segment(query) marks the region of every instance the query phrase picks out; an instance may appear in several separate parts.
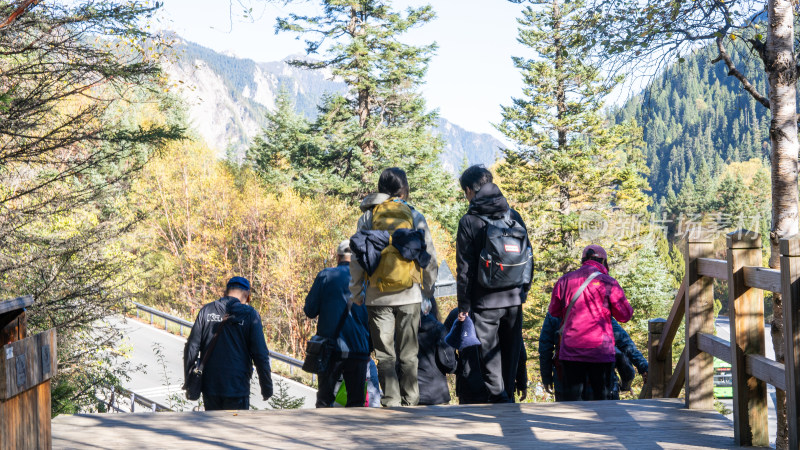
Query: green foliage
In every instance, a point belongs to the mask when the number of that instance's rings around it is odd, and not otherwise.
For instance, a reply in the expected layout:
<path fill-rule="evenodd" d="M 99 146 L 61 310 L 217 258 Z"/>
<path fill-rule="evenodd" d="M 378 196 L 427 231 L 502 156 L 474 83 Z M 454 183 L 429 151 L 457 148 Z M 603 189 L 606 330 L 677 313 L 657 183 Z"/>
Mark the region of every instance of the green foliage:
<path fill-rule="evenodd" d="M 503 121 L 496 127 L 516 144 L 516 148 L 505 150 L 505 159 L 497 169 L 503 181 L 503 189 L 518 205 L 528 221 L 532 241 L 546 278 L 551 279 L 575 267 L 575 259 L 579 245 L 583 242 L 580 229 L 588 221 L 598 224 L 614 221 L 615 217 L 624 214 L 634 216 L 644 214 L 650 200 L 643 191 L 648 187 L 642 175 L 646 170 L 641 157 L 641 129 L 633 122 L 610 126 L 601 114 L 604 98 L 613 87 L 605 84 L 598 67 L 585 63 L 572 35 L 560 24 L 581 11 L 581 4 L 573 2 L 565 5 L 543 2 L 524 8 L 519 41 L 533 49 L 537 57 L 532 59 L 514 58 L 515 65 L 521 70 L 525 83 L 523 98 L 514 98 L 512 106 L 503 107 Z M 624 240 L 613 239 L 613 245 L 616 261 L 625 259 Z"/>
<path fill-rule="evenodd" d="M 278 21 L 277 30 L 297 33 L 307 38 L 307 54 L 317 56 L 324 49 L 324 55 L 321 60 L 292 61 L 293 65 L 310 69 L 327 68 L 348 87 L 345 94 L 332 93 L 323 99 L 316 119 L 311 126 L 310 137 L 292 151 L 297 156 L 289 160 L 297 189 L 306 194 L 325 194 L 352 199 L 359 198 L 374 189 L 379 174 L 385 167 L 398 166 L 407 171 L 413 204 L 454 230 L 458 208 L 448 206 L 455 183 L 442 167 L 439 158 L 444 143 L 431 132 L 437 117 L 436 113 L 426 111 L 424 100 L 419 91 L 435 44 L 414 46 L 402 43 L 399 38 L 407 32 L 432 20 L 435 16 L 430 5 L 409 9 L 404 13 L 395 12 L 387 1 L 326 0 L 318 3 L 322 11 L 319 16 L 303 16 L 292 14 Z M 268 128 L 282 120 L 275 117 Z M 262 139 L 271 137 L 266 132 Z"/>
<path fill-rule="evenodd" d="M 726 68 L 721 65 L 710 65 L 709 60 L 714 57 L 715 49 L 708 47 L 686 56 L 685 61 L 673 65 L 653 79 L 644 92 L 628 101 L 614 115 L 618 124 L 634 118 L 644 129 L 645 153 L 649 170 L 649 180 L 656 203 L 678 193 L 687 182 L 704 184 L 707 179 L 719 175 L 727 164 L 755 159 L 764 160 L 769 157 L 769 111 L 742 89 L 738 80 L 729 76 Z M 741 44 L 730 44 L 728 49 L 735 64 L 762 93 L 766 91 L 766 78 L 759 61 L 752 58 Z"/>
<path fill-rule="evenodd" d="M 660 233 L 653 233 L 653 242 L 645 246 L 649 229 L 645 218 L 650 201 L 645 192 L 648 188 L 641 130 L 633 120 L 617 124 L 610 123 L 603 115 L 604 101 L 618 80 L 605 80 L 599 67 L 588 62 L 581 50 L 581 36 L 565 25 L 585 13 L 583 2 L 531 1 L 523 10 L 518 41 L 534 51 L 530 58 L 514 57 L 514 65 L 521 70 L 525 84 L 522 97 L 513 99 L 513 105 L 503 107 L 503 121 L 496 127 L 515 143 L 515 147 L 504 151 L 505 158 L 496 168 L 503 191 L 526 220 L 536 262 L 534 278 L 524 311 L 523 325 L 526 342 L 535 342 L 549 303 L 552 287 L 559 276 L 578 267 L 581 247 L 590 243 L 603 244 L 609 252 L 613 274 L 623 279 L 638 320 L 629 330 L 640 347 L 646 343 L 646 320 L 669 309 L 676 285 L 667 260 Z"/>
<path fill-rule="evenodd" d="M 294 397 L 289 394 L 289 388 L 286 381 L 279 377 L 275 383 L 275 391 L 272 397 L 268 401 L 269 406 L 273 409 L 279 410 L 288 409 L 298 409 L 302 407 L 304 403 L 304 399 L 300 397 Z"/>
<path fill-rule="evenodd" d="M 307 120 L 297 113 L 288 92 L 282 88 L 278 93 L 275 110 L 266 114 L 267 124 L 253 141 L 246 153 L 245 159 L 267 183 L 267 186 L 277 190 L 282 186 L 292 185 L 302 192 L 313 193 L 304 189 L 308 184 L 304 181 L 315 176 L 298 169 L 311 166 L 307 159 L 317 156 L 315 151 L 308 152 L 310 125 Z"/>
<path fill-rule="evenodd" d="M 122 240 L 142 217 L 125 202 L 126 191 L 144 164 L 168 142 L 182 137 L 182 117 L 173 113 L 174 101 L 165 96 L 158 59 L 166 44 L 147 34 L 147 22 L 158 6 L 146 1 L 79 1 L 69 2 L 39 2 L 0 30 L 0 217 L 0 299 L 31 293 L 36 301 L 27 313 L 30 333 L 54 327 L 58 333 L 58 372 L 53 381 L 53 414 L 99 409 L 97 398 L 99 389 L 120 384 L 128 367 L 113 360 L 119 333 L 99 320 L 118 311 L 120 306 L 133 292 L 131 255 L 122 251 Z M 4 20 L 21 4 L 0 0 L 0 16 Z"/>

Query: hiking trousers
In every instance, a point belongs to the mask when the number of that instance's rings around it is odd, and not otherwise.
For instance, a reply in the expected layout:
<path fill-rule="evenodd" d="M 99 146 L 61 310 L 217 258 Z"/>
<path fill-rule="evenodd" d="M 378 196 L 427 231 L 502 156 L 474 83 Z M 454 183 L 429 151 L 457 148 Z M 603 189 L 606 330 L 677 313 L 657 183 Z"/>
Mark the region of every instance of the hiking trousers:
<path fill-rule="evenodd" d="M 241 397 L 227 397 L 207 394 L 203 393 L 202 395 L 204 408 L 206 411 L 219 410 L 249 410 L 249 396 Z"/>
<path fill-rule="evenodd" d="M 480 310 L 472 310 L 470 314 L 474 323 L 477 337 L 481 343 L 480 350 L 482 375 L 488 394 L 488 403 L 513 403 L 515 399 L 516 376 L 522 347 L 522 306 L 513 306 L 501 308 Z"/>
<path fill-rule="evenodd" d="M 597 363 L 563 360 L 562 361 L 564 376 L 563 385 L 564 397 L 564 401 L 577 401 L 582 400 L 582 396 L 587 385 L 591 388 L 591 397 L 587 400 L 604 400 L 608 399 L 613 381 L 614 362 L 602 363 Z"/>
<path fill-rule="evenodd" d="M 319 375 L 319 387 L 317 393 L 316 408 L 332 407 L 336 397 L 335 386 L 341 375 L 344 382 L 347 395 L 347 400 L 346 407 L 363 407 L 365 404 L 365 393 L 366 373 L 368 360 L 348 359 L 343 359 L 338 357 L 332 359 L 330 369 L 327 373 Z"/>
<path fill-rule="evenodd" d="M 384 394 L 381 400 L 382 406 L 413 406 L 418 404 L 419 394 L 417 375 L 418 369 L 418 332 L 421 312 L 419 303 L 397 306 L 367 306 L 370 332 L 376 356 L 379 381 Z M 400 374 L 396 371 L 399 365 Z"/>

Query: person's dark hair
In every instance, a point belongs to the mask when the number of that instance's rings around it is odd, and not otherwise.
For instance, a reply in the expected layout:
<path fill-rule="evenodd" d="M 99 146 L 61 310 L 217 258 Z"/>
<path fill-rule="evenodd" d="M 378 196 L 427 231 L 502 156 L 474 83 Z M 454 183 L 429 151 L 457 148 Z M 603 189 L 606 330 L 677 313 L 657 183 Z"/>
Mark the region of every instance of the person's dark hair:
<path fill-rule="evenodd" d="M 462 190 L 466 191 L 468 187 L 476 192 L 479 191 L 482 186 L 493 181 L 493 177 L 490 171 L 481 164 L 468 167 L 460 176 L 459 180 Z"/>
<path fill-rule="evenodd" d="M 406 174 L 402 169 L 396 167 L 392 167 L 384 170 L 381 174 L 378 181 L 378 192 L 394 197 L 398 197 L 404 200 L 408 200 L 409 191 L 409 187 Z"/>
<path fill-rule="evenodd" d="M 586 255 L 582 258 L 581 262 L 582 264 L 590 260 L 597 262 L 604 265 L 608 269 L 608 265 L 606 260 L 598 256 L 597 256 L 596 252 L 592 249 L 588 249 L 590 250 L 587 250 Z"/>
<path fill-rule="evenodd" d="M 245 293 L 249 293 L 251 291 L 250 290 L 243 286 L 239 284 L 234 283 L 227 286 L 225 290 L 225 294 L 223 295 L 227 296 L 232 292 L 236 291 L 240 291 Z"/>

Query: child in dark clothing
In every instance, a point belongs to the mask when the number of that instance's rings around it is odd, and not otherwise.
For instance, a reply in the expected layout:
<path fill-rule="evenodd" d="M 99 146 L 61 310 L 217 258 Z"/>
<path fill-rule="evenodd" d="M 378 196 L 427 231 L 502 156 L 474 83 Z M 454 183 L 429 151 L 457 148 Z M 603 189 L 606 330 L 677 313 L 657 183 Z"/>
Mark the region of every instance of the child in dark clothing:
<path fill-rule="evenodd" d="M 459 404 L 470 404 L 489 403 L 489 397 L 480 367 L 480 346 L 472 346 L 456 351 L 457 368 L 455 372 L 456 376 L 456 394 L 459 400 Z M 517 370 L 515 390 L 519 396 L 520 402 L 527 397 L 527 370 L 526 366 L 527 354 L 523 344 Z M 452 329 L 453 325 L 458 319 L 458 308 L 454 308 L 449 314 L 443 325 L 448 331 Z"/>

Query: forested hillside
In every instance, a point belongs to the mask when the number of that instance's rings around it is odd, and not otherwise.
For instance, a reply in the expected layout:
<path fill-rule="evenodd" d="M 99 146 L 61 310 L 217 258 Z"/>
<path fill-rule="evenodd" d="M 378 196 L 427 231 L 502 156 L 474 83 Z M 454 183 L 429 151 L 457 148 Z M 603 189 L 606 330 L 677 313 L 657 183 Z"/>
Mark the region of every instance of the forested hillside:
<path fill-rule="evenodd" d="M 671 193 L 678 194 L 687 179 L 696 180 L 704 164 L 711 175 L 720 175 L 727 163 L 769 158 L 769 111 L 753 99 L 742 87 L 739 81 L 727 75 L 727 70 L 723 64 L 711 64 L 714 54 L 709 46 L 674 64 L 652 81 L 642 93 L 632 98 L 614 113 L 618 124 L 634 117 L 643 130 L 646 147 L 644 151 L 650 171 L 649 180 L 656 206 Z M 766 92 L 766 80 L 761 63 L 755 56 L 738 47 L 731 49 L 731 57 L 738 68 L 747 76 L 760 92 Z"/>

